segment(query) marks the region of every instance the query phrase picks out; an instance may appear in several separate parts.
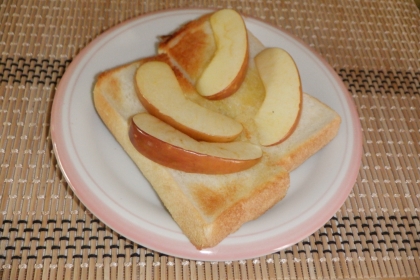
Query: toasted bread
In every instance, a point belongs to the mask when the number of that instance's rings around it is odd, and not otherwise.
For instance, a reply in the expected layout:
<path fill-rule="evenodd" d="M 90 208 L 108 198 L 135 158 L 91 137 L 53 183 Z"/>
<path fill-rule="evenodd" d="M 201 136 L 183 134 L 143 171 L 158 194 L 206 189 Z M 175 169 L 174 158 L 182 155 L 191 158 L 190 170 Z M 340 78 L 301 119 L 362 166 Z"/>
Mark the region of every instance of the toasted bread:
<path fill-rule="evenodd" d="M 151 184 L 174 219 L 193 244 L 199 249 L 214 246 L 231 233 L 235 231 L 245 222 L 256 218 L 284 197 L 289 185 L 289 174 L 281 165 L 273 166 L 268 157 L 264 157 L 262 161 L 253 167 L 241 172 L 224 175 L 208 175 L 184 172 L 168 168 L 151 161 L 138 152 L 130 141 L 128 132 L 132 115 L 146 111 L 138 100 L 130 77 L 134 76 L 135 70 L 142 61 L 140 61 L 102 73 L 98 78 L 94 91 L 94 100 L 97 111 L 108 128 Z"/>
<path fill-rule="evenodd" d="M 249 65 L 245 79 L 242 85 L 234 95 L 221 100 L 206 100 L 189 87 L 193 86 L 210 60 L 215 51 L 215 45 L 208 20 L 209 13 L 197 19 L 188 23 L 172 34 L 163 37 L 158 46 L 158 53 L 167 55 L 170 62 L 184 76 L 181 78 L 191 83 L 183 83 L 186 96 L 201 105 L 229 116 L 241 122 L 246 128 L 241 139 L 257 143 L 255 127 L 253 119 L 265 97 L 265 91 L 253 58 L 266 47 L 248 30 L 249 56 Z M 303 108 L 300 123 L 292 135 L 284 143 L 270 147 L 264 147 L 265 152 L 276 159 L 276 163 L 282 165 L 288 171 L 292 171 L 334 138 L 338 131 L 341 121 L 340 116 L 333 110 L 309 94 L 303 93 Z M 200 42 L 192 52 L 188 42 Z"/>
<path fill-rule="evenodd" d="M 171 65 L 187 98 L 203 106 L 233 118 L 243 124 L 244 130 L 236 141 L 246 140 L 252 143 L 258 143 L 252 118 L 264 98 L 264 89 L 252 58 L 265 47 L 249 32 L 250 53 L 248 70 L 244 81 L 238 91 L 231 96 L 222 100 L 210 101 L 200 96 L 194 89 L 194 82 L 212 55 L 212 36 L 208 24 L 208 17 L 204 16 L 197 20 L 190 22 L 172 35 L 163 37 L 159 47 L 159 55 L 147 58 L 103 72 L 98 76 L 94 89 L 94 103 L 97 111 L 103 122 L 150 183 L 177 224 L 197 249 L 212 247 L 216 245 L 246 222 L 257 218 L 279 201 L 286 195 L 290 183 L 289 172 L 301 164 L 325 145 L 336 135 L 341 119 L 333 110 L 309 95 L 304 95 L 301 119 L 295 131 L 290 138 L 278 145 L 270 147 L 263 147 L 263 156 L 260 162 L 245 171 L 221 175 L 209 175 L 185 172 L 165 167 L 148 159 L 136 150 L 129 138 L 129 128 L 133 115 L 146 111 L 137 97 L 136 89 L 134 85 L 134 76 L 137 68 L 146 61 L 153 60 L 163 61 Z M 193 45 L 188 44 L 189 39 L 194 41 Z"/>

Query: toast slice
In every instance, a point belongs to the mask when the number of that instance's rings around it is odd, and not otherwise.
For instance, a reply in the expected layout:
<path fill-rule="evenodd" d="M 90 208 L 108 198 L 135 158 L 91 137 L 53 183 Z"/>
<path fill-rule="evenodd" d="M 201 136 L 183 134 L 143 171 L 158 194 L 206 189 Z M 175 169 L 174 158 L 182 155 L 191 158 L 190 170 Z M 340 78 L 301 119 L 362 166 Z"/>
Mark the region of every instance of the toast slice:
<path fill-rule="evenodd" d="M 258 143 L 252 118 L 264 98 L 264 89 L 252 58 L 265 47 L 250 33 L 250 59 L 246 77 L 238 92 L 223 100 L 210 101 L 200 96 L 194 89 L 194 82 L 212 54 L 211 33 L 208 28 L 206 16 L 186 25 L 172 35 L 162 38 L 166 45 L 165 51 L 162 43 L 159 47 L 159 55 L 147 58 L 103 72 L 98 76 L 93 93 L 95 107 L 103 122 L 148 180 L 175 221 L 196 248 L 201 249 L 215 246 L 246 222 L 257 218 L 279 201 L 285 196 L 290 185 L 289 172 L 298 166 L 329 142 L 337 133 L 341 119 L 337 113 L 310 95 L 304 94 L 303 109 L 298 127 L 290 138 L 281 144 L 270 147 L 263 147 L 263 158 L 259 163 L 248 169 L 240 172 L 221 175 L 208 175 L 184 172 L 165 167 L 148 159 L 138 152 L 130 141 L 128 132 L 132 116 L 138 113 L 146 111 L 138 99 L 134 83 L 134 76 L 137 69 L 144 61 L 155 60 L 163 61 L 171 65 L 185 94 L 188 98 L 201 105 L 229 116 L 241 122 L 245 129 L 236 141 L 246 140 L 254 143 Z M 202 40 L 197 47 L 188 47 L 189 53 L 177 48 L 188 40 L 198 37 Z M 195 34 L 187 37 L 183 32 Z"/>
<path fill-rule="evenodd" d="M 116 139 L 139 168 L 156 192 L 169 212 L 185 234 L 195 246 L 199 249 L 215 246 L 227 236 L 235 231 L 245 222 L 257 218 L 285 196 L 289 185 L 289 174 L 281 165 L 273 165 L 269 157 L 265 157 L 256 165 L 251 168 L 241 172 L 223 175 L 208 175 L 182 172 L 162 166 L 148 159 L 138 152 L 130 141 L 128 133 L 132 115 L 145 111 L 137 97 L 133 81 L 134 74 L 139 65 L 146 60 L 142 60 L 107 71 L 99 75 L 94 90 L 94 102 L 98 113 L 105 124 Z M 162 59 L 161 55 L 153 59 Z"/>
<path fill-rule="evenodd" d="M 290 137 L 279 145 L 263 148 L 266 154 L 272 157 L 275 163 L 281 165 L 289 172 L 296 168 L 332 140 L 337 133 L 341 122 L 340 116 L 330 108 L 309 94 L 303 93 L 302 114 L 299 125 Z M 198 78 L 210 61 L 216 50 L 216 46 L 209 21 L 210 14 L 206 14 L 196 20 L 189 22 L 170 35 L 162 36 L 158 46 L 158 54 L 167 54 L 170 64 L 176 68 L 189 83 L 184 84 L 189 87 L 194 86 Z M 248 30 L 249 56 L 248 69 L 243 84 L 233 96 L 220 100 L 209 100 L 197 94 L 193 90 L 185 89 L 187 97 L 203 106 L 222 113 L 235 119 L 242 123 L 245 128 L 241 140 L 246 140 L 256 144 L 259 142 L 256 138 L 257 133 L 253 119 L 264 99 L 265 95 L 264 87 L 260 78 L 253 58 L 266 47 Z M 191 52 L 191 42 L 196 42 Z"/>

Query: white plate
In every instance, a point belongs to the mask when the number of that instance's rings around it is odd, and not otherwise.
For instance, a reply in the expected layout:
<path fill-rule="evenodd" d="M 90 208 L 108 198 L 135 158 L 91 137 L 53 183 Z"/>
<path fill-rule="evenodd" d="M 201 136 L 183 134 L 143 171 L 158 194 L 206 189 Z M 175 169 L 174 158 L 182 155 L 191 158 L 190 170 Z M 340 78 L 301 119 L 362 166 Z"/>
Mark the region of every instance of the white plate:
<path fill-rule="evenodd" d="M 343 117 L 338 137 L 291 174 L 291 184 L 288 194 L 284 199 L 255 221 L 248 222 L 214 248 L 199 251 L 193 247 L 170 216 L 151 187 L 134 164 L 111 135 L 95 111 L 92 100 L 92 89 L 96 75 L 107 69 L 154 54 L 158 35 L 170 33 L 178 26 L 209 11 L 198 9 L 182 10 L 172 10 L 149 14 L 125 22 L 101 34 L 77 55 L 66 71 L 58 87 L 52 109 L 51 130 L 54 150 L 63 173 L 74 192 L 84 205 L 97 217 L 115 231 L 137 243 L 164 254 L 190 259 L 221 261 L 253 258 L 275 252 L 302 240 L 324 225 L 342 205 L 350 192 L 357 176 L 361 157 L 361 139 L 360 124 L 353 102 L 341 80 L 327 63 L 302 42 L 284 31 L 253 18 L 246 18 L 246 26 L 267 46 L 276 46 L 286 49 L 294 58 L 300 70 L 304 90 L 334 108 Z"/>

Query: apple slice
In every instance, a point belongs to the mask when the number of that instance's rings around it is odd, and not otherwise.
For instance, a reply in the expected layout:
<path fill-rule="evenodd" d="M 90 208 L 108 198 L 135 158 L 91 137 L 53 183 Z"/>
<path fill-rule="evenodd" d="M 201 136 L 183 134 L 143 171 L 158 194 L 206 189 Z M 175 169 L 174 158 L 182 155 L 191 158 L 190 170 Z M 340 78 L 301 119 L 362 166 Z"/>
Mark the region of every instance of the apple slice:
<path fill-rule="evenodd" d="M 248 62 L 248 54 L 249 56 L 248 45 L 247 30 L 243 19 L 239 13 L 230 9 L 224 9 L 218 11 L 211 15 L 210 22 L 215 39 L 216 47 L 215 53 L 209 64 L 204 70 L 195 85 L 198 92 L 203 96 L 209 99 L 214 100 L 225 98 L 229 96 L 237 90 L 243 81 L 246 73 Z"/>
<path fill-rule="evenodd" d="M 262 156 L 262 151 L 260 147 L 247 142 L 237 142 L 221 143 L 203 142 L 197 141 L 155 117 L 147 113 L 139 113 L 132 118 L 132 122 L 130 126 L 129 137 L 134 147 L 142 154 L 151 160 L 167 167 L 191 173 L 212 174 L 225 174 L 237 172 L 247 169 L 259 162 Z"/>
<path fill-rule="evenodd" d="M 164 62 L 156 61 L 151 61 L 143 64 L 138 68 L 135 77 L 137 88 L 138 97 L 143 105 L 149 113 L 162 120 L 188 135 L 198 140 L 214 142 L 228 142 L 234 140 L 241 132 L 243 128 L 241 124 L 233 119 L 203 107 L 191 101 L 185 97 L 175 74 L 171 67 Z"/>
<path fill-rule="evenodd" d="M 292 134 L 299 121 L 302 104 L 302 90 L 299 72 L 293 59 L 288 52 L 279 48 L 267 48 L 259 53 L 255 58 L 256 65 L 266 91 L 266 96 L 254 119 L 258 130 L 260 144 L 264 146 L 269 146 L 277 144 L 283 141 Z"/>

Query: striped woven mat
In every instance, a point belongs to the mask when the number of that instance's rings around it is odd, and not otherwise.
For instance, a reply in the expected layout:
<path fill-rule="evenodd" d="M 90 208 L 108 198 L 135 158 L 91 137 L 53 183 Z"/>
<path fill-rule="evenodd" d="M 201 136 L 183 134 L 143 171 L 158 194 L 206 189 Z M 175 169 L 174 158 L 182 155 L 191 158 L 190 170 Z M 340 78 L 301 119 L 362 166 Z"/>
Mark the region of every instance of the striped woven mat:
<path fill-rule="evenodd" d="M 5 0 L 0 3 L 0 165 L 0 279 L 312 279 L 405 278 L 420 279 L 420 167 L 420 12 L 413 0 L 269 1 L 250 0 L 150 1 L 99 0 L 95 1 L 55 0 Z M 295 35 L 326 59 L 342 79 L 357 107 L 363 132 L 363 151 L 362 164 L 352 192 L 333 218 L 317 231 L 302 241 L 279 252 L 253 259 L 216 262 L 181 259 L 154 251 L 120 236 L 88 211 L 73 193 L 57 165 L 50 136 L 50 114 L 56 88 L 71 61 L 86 45 L 104 31 L 128 19 L 154 11 L 186 7 L 215 8 L 232 8 L 279 27 Z"/>

